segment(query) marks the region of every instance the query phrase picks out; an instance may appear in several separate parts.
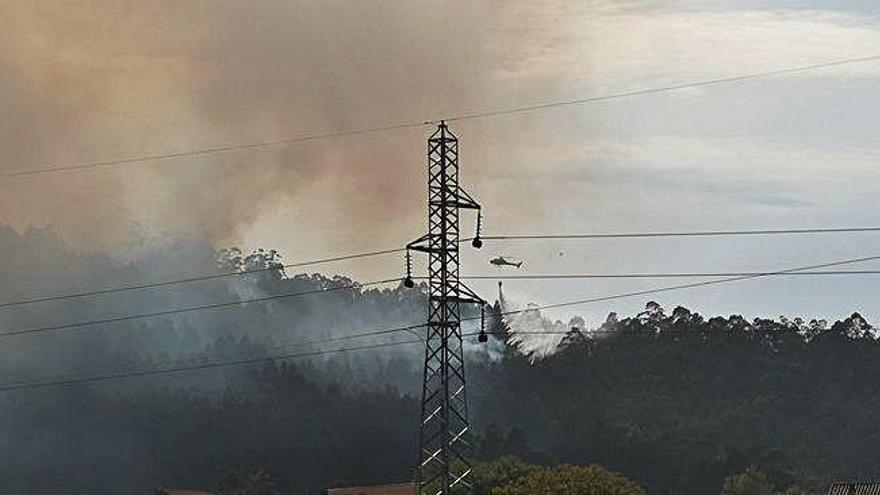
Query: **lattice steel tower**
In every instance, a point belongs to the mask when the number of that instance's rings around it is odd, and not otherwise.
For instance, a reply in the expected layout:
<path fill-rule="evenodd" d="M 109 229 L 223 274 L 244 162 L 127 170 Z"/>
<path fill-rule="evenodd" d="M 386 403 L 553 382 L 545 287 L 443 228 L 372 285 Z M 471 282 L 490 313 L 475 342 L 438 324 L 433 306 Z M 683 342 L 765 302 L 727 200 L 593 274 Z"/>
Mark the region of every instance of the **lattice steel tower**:
<path fill-rule="evenodd" d="M 470 485 L 467 478 L 470 473 L 469 456 L 472 445 L 468 419 L 460 307 L 461 303 L 479 304 L 483 321 L 485 301 L 459 281 L 460 209 L 473 209 L 478 211 L 476 233 L 472 245 L 481 248 L 480 229 L 481 220 L 480 207 L 459 185 L 459 157 L 458 140 L 449 130 L 445 122 L 441 122 L 427 142 L 428 174 L 428 234 L 407 245 L 407 287 L 414 287 L 411 272 L 411 249 L 429 254 L 428 273 L 429 307 L 426 339 L 420 431 L 420 449 L 417 479 L 420 493 L 434 495 L 469 492 Z M 482 320 L 479 340 L 484 343 L 487 339 Z"/>

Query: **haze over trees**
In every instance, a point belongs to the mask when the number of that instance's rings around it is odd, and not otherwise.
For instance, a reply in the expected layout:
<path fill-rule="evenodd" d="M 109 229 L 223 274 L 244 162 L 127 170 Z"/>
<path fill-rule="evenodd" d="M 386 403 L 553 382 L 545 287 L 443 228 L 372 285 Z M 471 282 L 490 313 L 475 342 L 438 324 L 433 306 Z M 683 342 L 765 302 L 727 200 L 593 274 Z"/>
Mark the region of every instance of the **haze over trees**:
<path fill-rule="evenodd" d="M 500 337 L 489 349 L 469 344 L 470 408 L 478 438 L 477 460 L 497 471 L 491 489 L 510 485 L 502 495 L 525 493 L 536 483 L 612 477 L 626 487 L 620 493 L 787 493 L 813 488 L 832 478 L 873 478 L 880 433 L 874 413 L 880 406 L 880 345 L 870 324 L 857 314 L 833 323 L 789 318 L 747 320 L 737 315 L 705 317 L 683 307 L 667 308 L 649 303 L 644 312 L 627 317 L 611 315 L 597 332 L 574 332 L 557 353 L 536 361 Z M 380 350 L 63 387 L 0 392 L 0 492 L 27 494 L 105 493 L 142 494 L 161 486 L 233 491 L 253 481 L 279 493 L 310 494 L 329 486 L 409 480 L 416 444 L 420 351 L 418 346 L 402 345 Z M 0 350 L 0 383 L 74 374 L 78 376 L 245 356 L 271 356 L 302 340 L 413 323 L 424 318 L 424 294 L 399 287 L 366 287 L 213 310 L 7 338 Z M 75 253 L 47 232 L 37 231 L 22 235 L 0 227 L 0 250 L 8 260 L 0 265 L 0 301 L 206 273 L 274 266 L 279 257 L 272 251 L 218 253 L 197 244 L 155 248 L 129 263 Z M 271 270 L 193 284 L 0 310 L 0 332 L 258 296 L 287 294 L 351 284 L 352 280 L 318 274 L 298 275 Z M 391 335 L 384 342 L 410 339 Z M 248 479 L 255 472 L 270 478 Z M 322 345 L 306 349 L 345 347 Z"/>

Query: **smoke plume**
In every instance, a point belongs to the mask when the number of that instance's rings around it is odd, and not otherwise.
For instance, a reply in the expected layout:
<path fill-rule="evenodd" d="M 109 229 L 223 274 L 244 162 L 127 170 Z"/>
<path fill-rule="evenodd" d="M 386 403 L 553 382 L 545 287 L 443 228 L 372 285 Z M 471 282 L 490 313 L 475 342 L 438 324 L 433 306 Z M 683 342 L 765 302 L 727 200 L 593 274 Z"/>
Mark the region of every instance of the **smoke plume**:
<path fill-rule="evenodd" d="M 0 68 L 0 106 L 11 118 L 0 121 L 0 171 L 8 172 L 223 145 L 280 139 L 299 135 L 423 120 L 493 104 L 492 84 L 509 69 L 524 13 L 500 3 L 297 1 L 197 1 L 75 0 L 51 7 L 17 2 L 0 5 Z M 92 251 L 118 252 L 146 238 L 161 236 L 194 238 L 214 244 L 232 242 L 254 229 L 322 230 L 320 223 L 332 223 L 337 241 L 358 242 L 419 230 L 424 191 L 424 138 L 430 128 L 400 131 L 114 167 L 5 179 L 0 184 L 0 221 L 21 230 L 34 226 L 51 226 L 75 246 Z"/>

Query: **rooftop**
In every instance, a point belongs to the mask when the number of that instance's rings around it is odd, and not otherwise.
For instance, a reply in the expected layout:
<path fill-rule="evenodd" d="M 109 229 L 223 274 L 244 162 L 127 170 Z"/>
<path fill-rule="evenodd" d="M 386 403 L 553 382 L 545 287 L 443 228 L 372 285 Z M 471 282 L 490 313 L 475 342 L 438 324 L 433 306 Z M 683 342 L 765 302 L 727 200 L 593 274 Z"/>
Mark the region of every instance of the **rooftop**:
<path fill-rule="evenodd" d="M 855 482 L 851 483 L 834 483 L 829 490 L 828 495 L 880 495 L 880 482 Z"/>

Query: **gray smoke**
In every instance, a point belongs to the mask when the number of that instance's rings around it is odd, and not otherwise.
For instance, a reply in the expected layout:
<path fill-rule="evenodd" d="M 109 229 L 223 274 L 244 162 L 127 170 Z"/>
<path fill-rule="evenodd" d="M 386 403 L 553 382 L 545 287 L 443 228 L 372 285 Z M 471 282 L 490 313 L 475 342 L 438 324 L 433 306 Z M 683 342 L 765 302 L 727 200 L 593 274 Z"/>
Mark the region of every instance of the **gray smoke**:
<path fill-rule="evenodd" d="M 490 90 L 521 48 L 515 41 L 528 31 L 519 21 L 546 22 L 504 2 L 393 2 L 303 1 L 139 2 L 135 0 L 77 0 L 49 9 L 16 1 L 0 6 L 1 30 L 0 108 L 15 118 L 0 121 L 0 171 L 9 172 L 58 164 L 72 164 L 217 145 L 288 138 L 302 133 L 350 129 L 432 118 L 506 103 Z M 81 250 L 120 253 L 157 236 L 192 239 L 220 246 L 243 236 L 260 219 L 282 211 L 290 228 L 313 231 L 315 219 L 331 222 L 355 248 L 366 240 L 413 232 L 422 224 L 419 206 L 423 201 L 425 128 L 313 142 L 299 145 L 183 158 L 164 162 L 0 180 L 0 221 L 20 229 L 48 225 Z"/>

